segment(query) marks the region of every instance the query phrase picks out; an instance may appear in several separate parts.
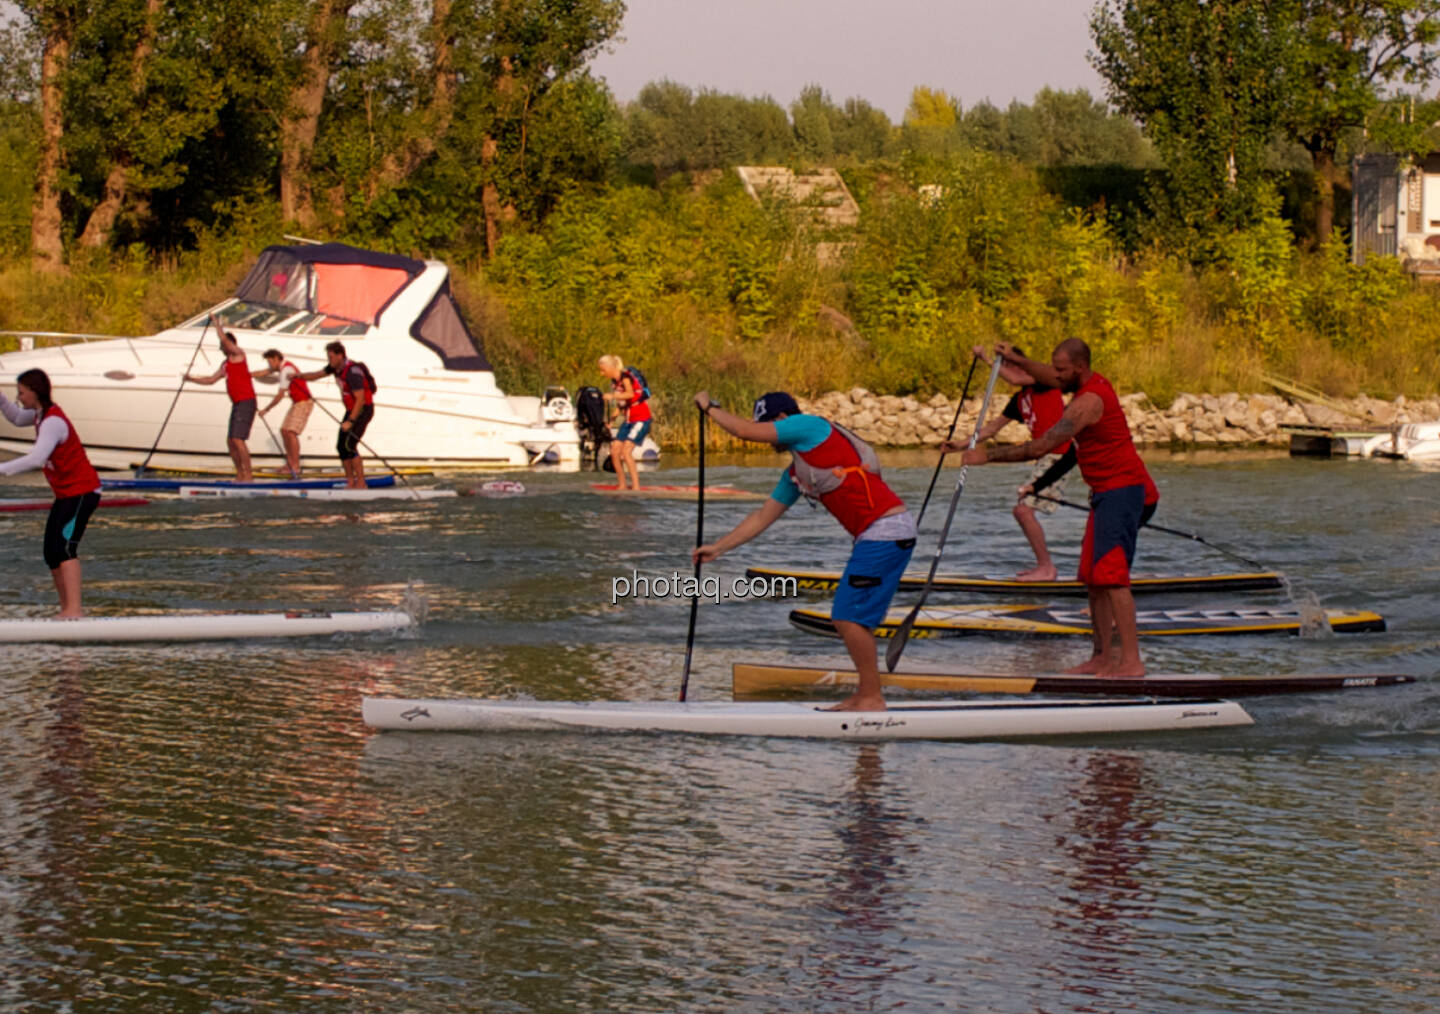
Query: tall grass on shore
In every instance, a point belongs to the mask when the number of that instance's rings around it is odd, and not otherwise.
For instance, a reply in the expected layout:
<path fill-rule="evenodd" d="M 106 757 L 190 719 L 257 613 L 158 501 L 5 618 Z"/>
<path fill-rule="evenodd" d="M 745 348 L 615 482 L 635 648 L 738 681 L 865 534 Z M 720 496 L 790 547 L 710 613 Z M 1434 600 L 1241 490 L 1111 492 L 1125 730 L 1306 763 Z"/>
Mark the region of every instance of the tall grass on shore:
<path fill-rule="evenodd" d="M 1342 245 L 1301 253 L 1278 218 L 1226 238 L 1207 265 L 1188 265 L 1155 249 L 1123 257 L 1105 218 L 1064 208 L 1021 166 L 980 154 L 951 164 L 925 199 L 903 167 L 870 180 L 858 228 L 818 233 L 802 209 L 757 205 L 732 177 L 696 188 L 678 174 L 660 188 L 626 186 L 569 195 L 539 230 L 506 235 L 493 259 L 483 262 L 465 251 L 449 254 L 458 296 L 508 392 L 537 394 L 544 384 L 601 384 L 595 360 L 610 352 L 643 369 L 655 393 L 658 439 L 667 446 L 693 447 L 697 430 L 691 399 L 700 388 L 741 411 L 765 390 L 786 389 L 805 397 L 859 386 L 885 394 L 956 393 L 974 345 L 1011 340 L 1038 357 L 1071 334 L 1090 342 L 1097 366 L 1124 391 L 1143 390 L 1162 407 L 1178 394 L 1264 391 L 1263 373 L 1278 373 L 1337 396 L 1433 397 L 1440 382 L 1440 288 L 1414 284 L 1392 258 L 1352 266 Z M 63 277 L 34 274 L 25 263 L 0 264 L 0 329 L 148 334 L 186 318 L 230 293 L 265 242 L 280 242 L 277 226 L 204 238 L 196 250 L 154 257 L 137 251 L 77 258 Z"/>

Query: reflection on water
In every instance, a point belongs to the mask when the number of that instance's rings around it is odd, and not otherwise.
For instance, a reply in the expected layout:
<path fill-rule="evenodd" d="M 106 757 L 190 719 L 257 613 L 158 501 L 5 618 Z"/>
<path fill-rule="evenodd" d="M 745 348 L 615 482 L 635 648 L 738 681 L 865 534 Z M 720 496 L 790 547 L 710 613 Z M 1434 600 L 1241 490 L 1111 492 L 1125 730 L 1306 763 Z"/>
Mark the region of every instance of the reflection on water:
<path fill-rule="evenodd" d="M 95 521 L 84 545 L 90 604 L 99 611 L 395 607 L 421 582 L 431 615 L 419 636 L 176 645 L 6 646 L 0 668 L 0 1009 L 25 1011 L 880 1010 L 1093 1011 L 1435 1011 L 1440 1002 L 1433 942 L 1440 933 L 1440 621 L 1432 609 L 1437 560 L 1416 552 L 1440 515 L 1410 474 L 1270 459 L 1156 462 L 1168 524 L 1194 530 L 1288 571 L 1330 607 L 1377 607 L 1392 621 L 1389 634 L 1320 640 L 1221 638 L 1156 643 L 1155 667 L 1212 671 L 1393 670 L 1425 678 L 1400 690 L 1255 700 L 1252 729 L 1032 744 L 850 744 L 623 735 L 373 736 L 358 725 L 362 694 L 671 700 L 679 688 L 689 600 L 610 603 L 613 575 L 686 571 L 694 507 L 678 502 L 620 502 L 583 493 L 583 477 L 526 477 L 536 496 L 340 511 L 307 503 L 157 504 Z M 835 657 L 836 646 L 789 630 L 785 602 L 734 600 L 701 606 L 692 696 L 725 697 L 733 661 Z M 969 482 L 946 568 L 1003 572 L 1024 563 L 1025 546 L 1007 511 L 1013 476 L 999 469 Z M 845 550 L 828 520 L 804 509 L 713 569 L 726 580 L 754 561 L 838 566 Z M 971 640 L 912 644 L 913 665 L 1055 669 L 1082 645 Z M 53 598 L 33 519 L 0 516 L 0 556 L 14 561 L 0 596 L 4 615 L 44 613 Z M 1224 568 L 1183 540 L 1142 537 L 1147 570 Z M 714 481 L 768 490 L 774 472 L 732 464 L 713 466 Z M 1047 521 L 1060 565 L 1073 556 L 1083 517 Z M 1386 482 L 1362 529 L 1312 505 L 1358 503 Z M 917 502 L 930 476 L 924 463 L 889 473 Z M 748 504 L 706 504 L 712 532 L 743 518 Z"/>

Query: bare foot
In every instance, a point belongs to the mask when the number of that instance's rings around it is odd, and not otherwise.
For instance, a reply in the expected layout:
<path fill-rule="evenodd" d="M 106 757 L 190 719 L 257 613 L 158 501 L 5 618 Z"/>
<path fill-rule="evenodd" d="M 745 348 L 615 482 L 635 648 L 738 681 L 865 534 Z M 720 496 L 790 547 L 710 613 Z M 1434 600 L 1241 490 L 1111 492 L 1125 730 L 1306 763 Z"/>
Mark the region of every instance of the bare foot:
<path fill-rule="evenodd" d="M 1054 566 L 1046 568 L 1037 567 L 1017 573 L 1016 580 L 1026 582 L 1040 582 L 1053 581 L 1057 579 L 1058 573 Z"/>
<path fill-rule="evenodd" d="M 1143 662 L 1136 662 L 1104 667 L 1096 672 L 1097 676 L 1104 678 L 1131 678 L 1142 677 L 1147 673 Z"/>
<path fill-rule="evenodd" d="M 1076 666 L 1063 671 L 1067 674 L 1088 674 L 1095 675 L 1100 673 L 1104 665 L 1104 659 L 1100 656 L 1092 656 L 1088 661 Z"/>
<path fill-rule="evenodd" d="M 886 711 L 887 707 L 883 697 L 879 695 L 862 696 L 856 693 L 833 706 L 823 710 L 834 711 Z"/>

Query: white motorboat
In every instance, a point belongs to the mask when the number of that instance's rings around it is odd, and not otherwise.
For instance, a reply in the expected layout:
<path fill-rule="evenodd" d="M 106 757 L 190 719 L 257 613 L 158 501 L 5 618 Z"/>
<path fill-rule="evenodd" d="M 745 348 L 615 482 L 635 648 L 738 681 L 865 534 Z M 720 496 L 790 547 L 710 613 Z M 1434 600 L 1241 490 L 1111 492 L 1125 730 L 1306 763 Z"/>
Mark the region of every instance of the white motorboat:
<path fill-rule="evenodd" d="M 17 374 L 37 366 L 50 376 L 57 401 L 75 423 L 97 468 L 126 468 L 142 462 L 155 446 L 149 465 L 159 468 L 227 468 L 226 437 L 230 406 L 224 385 L 180 384 L 183 374 L 212 375 L 224 359 L 210 317 L 222 323 L 245 351 L 253 369 L 265 369 L 264 352 L 274 347 L 306 373 L 326 366 L 325 344 L 341 340 L 350 358 L 365 363 L 377 381 L 376 414 L 364 439 L 371 451 L 394 465 L 478 466 L 579 465 L 579 442 L 572 403 L 563 388 L 547 388 L 544 398 L 508 396 L 501 391 L 481 345 L 467 327 L 452 296 L 447 265 L 336 244 L 267 247 L 233 297 L 175 327 L 149 337 L 93 339 L 97 336 L 37 335 L 39 347 L 0 355 L 0 382 L 10 394 Z M 337 419 L 343 409 L 336 382 L 324 377 L 309 384 L 318 404 L 300 440 L 306 462 L 333 461 Z M 289 400 L 254 425 L 248 446 L 258 466 L 284 464 L 277 431 Z M 24 452 L 33 442 L 33 429 L 17 429 L 0 416 L 0 449 Z M 257 397 L 263 408 L 275 394 L 275 385 L 256 382 Z"/>
<path fill-rule="evenodd" d="M 1385 457 L 1416 461 L 1440 461 L 1440 422 L 1405 423 L 1391 433 L 1386 433 L 1373 437 L 1364 444 L 1363 456 Z"/>

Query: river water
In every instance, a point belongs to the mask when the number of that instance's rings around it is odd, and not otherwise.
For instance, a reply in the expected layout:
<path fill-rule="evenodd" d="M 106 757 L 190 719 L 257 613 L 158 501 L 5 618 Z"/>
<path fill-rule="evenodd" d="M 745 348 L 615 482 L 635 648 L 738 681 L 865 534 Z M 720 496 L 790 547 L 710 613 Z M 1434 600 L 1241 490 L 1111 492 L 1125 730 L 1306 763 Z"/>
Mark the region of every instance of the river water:
<path fill-rule="evenodd" d="M 526 497 L 338 506 L 314 502 L 176 502 L 98 512 L 83 547 L 88 607 L 97 614 L 188 609 L 385 608 L 423 594 L 430 614 L 418 636 L 182 645 L 4 646 L 0 678 L 0 1011 L 851 1011 L 1432 1012 L 1440 1008 L 1440 582 L 1440 472 L 1392 462 L 1317 461 L 1235 454 L 1152 459 L 1164 500 L 1156 519 L 1283 570 L 1327 608 L 1376 608 L 1391 624 L 1386 634 L 1292 638 L 1200 637 L 1149 642 L 1151 671 L 1398 671 L 1421 678 L 1409 687 L 1247 701 L 1255 727 L 1195 733 L 1017 743 L 845 743 L 659 736 L 371 734 L 360 723 L 361 695 L 670 699 L 677 691 L 690 605 L 686 598 L 610 601 L 613 577 L 687 573 L 694 505 L 592 496 L 588 476 L 525 475 Z M 701 608 L 691 699 L 725 699 L 732 661 L 838 658 L 835 644 L 790 629 L 786 602 L 735 599 Z M 1008 507 L 1021 469 L 970 469 L 944 569 L 1008 574 L 1027 561 Z M 839 567 L 847 551 L 838 526 L 801 503 L 769 533 L 713 567 L 727 581 L 753 562 Z M 38 552 L 44 514 L 0 514 L 0 616 L 42 615 L 54 598 Z M 914 641 L 906 663 L 1047 670 L 1084 656 L 1083 642 Z M 1234 570 L 1234 562 L 1186 539 L 1145 533 L 1137 571 Z M 710 480 L 768 492 L 779 461 L 710 464 Z M 1063 509 L 1046 522 L 1061 567 L 1070 568 L 1085 518 Z M 917 455 L 888 475 L 912 504 L 923 496 L 931 459 Z M 744 516 L 747 504 L 707 503 L 712 536 Z M 956 473 L 945 472 L 924 528 L 938 531 Z M 647 481 L 693 483 L 695 465 L 676 462 Z M 0 496 L 40 495 L 12 479 Z"/>

